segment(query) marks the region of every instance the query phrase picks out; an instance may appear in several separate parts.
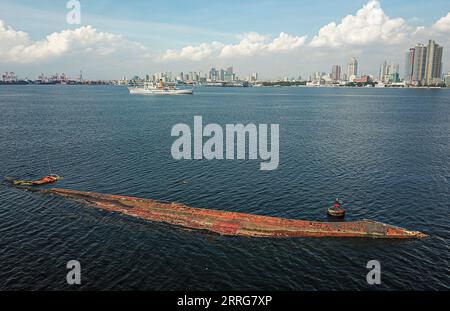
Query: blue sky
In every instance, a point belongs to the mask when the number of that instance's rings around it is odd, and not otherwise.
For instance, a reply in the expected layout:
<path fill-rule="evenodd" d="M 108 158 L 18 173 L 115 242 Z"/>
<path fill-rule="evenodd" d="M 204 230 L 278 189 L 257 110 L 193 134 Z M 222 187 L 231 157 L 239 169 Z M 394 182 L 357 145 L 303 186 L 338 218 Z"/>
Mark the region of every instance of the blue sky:
<path fill-rule="evenodd" d="M 183 27 L 199 28 L 198 34 L 188 39 L 193 43 L 198 43 L 210 40 L 218 40 L 215 34 L 232 35 L 236 33 L 253 31 L 269 34 L 277 34 L 282 31 L 312 35 L 321 27 L 326 24 L 356 11 L 368 1 L 303 1 L 293 0 L 199 1 L 194 0 L 186 1 L 99 0 L 81 1 L 82 14 L 86 16 L 86 22 L 103 31 L 126 33 L 131 37 L 144 38 L 151 29 L 144 29 L 135 28 L 134 24 L 139 22 L 168 24 Z M 65 20 L 67 10 L 65 6 L 67 1 L 44 0 L 36 1 L 30 0 L 8 1 L 0 0 L 0 17 L 16 28 L 27 31 L 36 39 L 41 38 L 51 32 L 59 31 L 68 27 Z M 391 1 L 380 1 L 385 13 L 390 16 L 400 16 L 415 23 L 430 24 L 439 18 L 442 14 L 450 9 L 449 0 L 423 1 L 389 0 Z M 182 44 L 188 41 L 184 33 L 172 33 L 168 41 Z M 120 27 L 114 23 L 117 21 L 128 22 L 130 27 Z"/>
<path fill-rule="evenodd" d="M 155 1 L 81 0 L 81 25 L 67 25 L 66 20 L 67 9 L 65 0 L 55 1 L 46 0 L 36 1 L 27 0 L 13 1 L 0 0 L 0 19 L 15 30 L 26 32 L 31 41 L 44 40 L 47 34 L 89 25 L 98 31 L 121 35 L 130 41 L 141 44 L 154 54 L 163 53 L 168 49 L 179 50 L 186 46 L 217 41 L 224 44 L 237 44 L 238 38 L 243 33 L 255 32 L 273 39 L 283 32 L 295 37 L 307 36 L 306 46 L 322 27 L 333 21 L 339 24 L 344 16 L 356 14 L 368 1 L 296 1 L 292 0 L 280 1 L 269 0 L 223 1 Z M 430 27 L 450 11 L 450 2 L 446 0 L 420 1 L 392 0 L 379 2 L 385 15 L 391 18 L 402 18 L 411 29 L 421 26 Z M 176 70 L 179 66 L 181 70 L 205 68 L 212 64 L 244 64 L 248 62 L 241 59 L 225 61 L 211 57 L 201 62 L 186 62 L 173 64 L 148 61 L 149 71 L 164 70 Z M 290 54 L 281 55 L 274 53 L 267 58 L 256 56 L 255 64 L 241 69 L 245 72 L 256 70 L 261 65 L 273 62 L 274 66 L 258 70 L 269 77 L 283 74 L 274 68 L 291 68 L 290 63 L 282 63 L 280 59 L 286 57 L 291 62 L 295 57 Z M 318 68 L 308 67 L 306 63 L 285 75 L 309 74 L 314 71 L 324 71 L 331 65 L 322 54 L 326 48 L 324 45 L 322 49 L 305 51 L 301 54 L 296 54 L 297 58 L 314 55 L 319 55 L 309 63 Z M 342 67 L 352 52 L 364 54 L 371 46 L 364 47 L 359 44 L 355 47 L 342 46 L 339 57 L 331 57 L 331 61 L 340 61 Z M 47 61 L 41 66 L 38 62 L 17 65 L 17 72 L 29 70 L 34 73 L 44 67 L 53 69 L 60 64 L 56 59 L 53 66 Z M 134 67 L 131 63 L 114 72 L 103 67 L 98 70 L 100 76 L 113 75 L 130 74 Z M 404 54 L 392 55 L 392 46 L 388 46 L 386 56 L 400 63 Z M 365 69 L 369 73 L 375 73 L 378 59 Z M 440 32 L 436 38 L 449 38 L 450 34 Z M 68 65 L 66 71 L 76 69 Z M 402 45 L 401 49 L 406 49 L 408 45 Z M 417 43 L 412 40 L 409 45 Z"/>

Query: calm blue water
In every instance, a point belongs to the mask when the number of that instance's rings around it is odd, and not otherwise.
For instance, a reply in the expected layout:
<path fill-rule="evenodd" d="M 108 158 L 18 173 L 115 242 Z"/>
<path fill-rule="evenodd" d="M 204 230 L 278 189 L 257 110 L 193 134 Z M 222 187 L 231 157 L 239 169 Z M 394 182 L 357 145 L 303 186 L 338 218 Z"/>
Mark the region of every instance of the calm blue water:
<path fill-rule="evenodd" d="M 48 174 L 47 159 L 51 160 L 53 170 L 66 178 L 57 187 L 183 202 L 192 206 L 302 219 L 326 221 L 325 209 L 337 195 L 344 200 L 349 220 L 367 218 L 428 233 L 430 237 L 423 240 L 399 241 L 351 239 L 259 239 L 217 236 L 145 221 L 88 207 L 59 197 L 21 191 L 1 183 L 0 188 L 0 289 L 74 289 L 66 284 L 66 262 L 74 258 L 82 263 L 82 289 L 211 290 L 308 290 L 373 289 L 366 282 L 367 260 L 378 259 L 382 269 L 382 289 L 450 289 L 450 90 L 390 89 L 230 88 L 198 88 L 194 96 L 152 97 L 130 96 L 125 88 L 105 86 L 98 87 L 68 86 L 0 86 L 0 175 L 36 178 Z M 193 115 L 203 115 L 203 123 L 280 123 L 280 166 L 276 171 L 259 171 L 259 160 L 211 161 L 174 161 L 170 155 L 172 125 L 182 122 L 193 125 Z M 189 179 L 189 184 L 178 183 L 182 179 Z"/>

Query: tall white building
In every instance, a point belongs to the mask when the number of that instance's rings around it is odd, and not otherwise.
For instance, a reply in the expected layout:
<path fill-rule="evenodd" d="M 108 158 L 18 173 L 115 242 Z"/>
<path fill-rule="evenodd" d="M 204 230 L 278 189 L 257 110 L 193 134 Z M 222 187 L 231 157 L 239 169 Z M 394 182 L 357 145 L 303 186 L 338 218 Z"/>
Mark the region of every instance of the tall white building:
<path fill-rule="evenodd" d="M 380 68 L 379 77 L 379 81 L 385 82 L 384 81 L 387 74 L 387 70 L 388 68 L 386 59 L 381 65 Z"/>
<path fill-rule="evenodd" d="M 358 62 L 355 57 L 351 57 L 348 64 L 347 69 L 347 77 L 349 82 L 351 82 L 357 77 L 358 63 Z"/>

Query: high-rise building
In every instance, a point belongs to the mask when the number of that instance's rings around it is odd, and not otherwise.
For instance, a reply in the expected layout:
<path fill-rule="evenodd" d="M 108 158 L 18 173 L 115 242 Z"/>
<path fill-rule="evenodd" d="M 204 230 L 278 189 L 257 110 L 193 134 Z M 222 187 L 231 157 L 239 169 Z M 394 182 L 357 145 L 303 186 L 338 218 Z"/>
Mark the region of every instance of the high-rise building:
<path fill-rule="evenodd" d="M 441 82 L 442 66 L 442 60 L 443 48 L 434 42 L 434 40 L 429 40 L 428 46 L 421 44 L 417 44 L 414 48 L 410 49 L 407 55 L 407 59 L 405 69 L 405 80 L 409 81 L 413 84 L 430 85 Z"/>
<path fill-rule="evenodd" d="M 316 81 L 320 81 L 322 76 L 323 75 L 319 72 L 314 72 L 313 75 L 313 79 L 311 80 Z"/>
<path fill-rule="evenodd" d="M 447 87 L 450 87 L 450 72 L 449 71 L 446 75 L 445 73 L 443 77 L 444 83 Z"/>
<path fill-rule="evenodd" d="M 83 80 L 83 74 L 81 70 L 79 73 L 79 74 L 76 79 L 77 79 L 78 82 L 82 82 Z"/>
<path fill-rule="evenodd" d="M 349 82 L 352 82 L 354 78 L 355 79 L 357 75 L 358 63 L 355 57 L 351 57 L 348 64 L 347 71 L 347 77 Z"/>
<path fill-rule="evenodd" d="M 399 82 L 400 80 L 399 69 L 399 65 L 394 63 L 390 63 L 388 64 L 386 60 L 380 65 L 379 80 L 379 81 L 384 83 L 395 82 Z"/>
<path fill-rule="evenodd" d="M 411 77 L 412 84 L 420 84 L 424 81 L 426 63 L 427 47 L 422 44 L 417 44 L 414 48 L 413 68 L 412 71 L 412 79 Z"/>
<path fill-rule="evenodd" d="M 338 65 L 333 65 L 332 68 L 331 78 L 333 81 L 337 81 L 340 80 L 341 72 L 341 67 Z"/>
<path fill-rule="evenodd" d="M 428 85 L 441 81 L 442 62 L 442 58 L 443 48 L 434 42 L 434 40 L 429 40 L 427 51 L 426 59 L 425 74 L 424 76 L 425 84 Z"/>
<path fill-rule="evenodd" d="M 216 81 L 217 79 L 217 69 L 216 71 L 215 67 L 212 67 L 209 73 L 209 77 L 208 78 L 212 81 Z"/>
<path fill-rule="evenodd" d="M 387 70 L 388 68 L 386 60 L 380 65 L 379 80 L 380 81 L 384 82 L 385 80 L 385 78 L 387 74 Z"/>
<path fill-rule="evenodd" d="M 254 73 L 252 73 L 250 77 L 250 82 L 257 82 L 259 80 L 258 73 L 256 72 Z"/>
<path fill-rule="evenodd" d="M 223 80 L 227 82 L 233 82 L 235 79 L 235 74 L 233 72 L 233 67 L 231 66 L 227 68 L 224 73 L 224 78 Z"/>
<path fill-rule="evenodd" d="M 390 82 L 400 82 L 399 67 L 399 65 L 398 64 L 390 63 L 387 70 L 387 81 Z"/>
<path fill-rule="evenodd" d="M 409 83 L 413 82 L 412 81 L 413 70 L 414 60 L 414 53 L 415 49 L 414 48 L 410 48 L 408 52 L 406 53 L 405 62 L 405 67 L 404 80 Z"/>

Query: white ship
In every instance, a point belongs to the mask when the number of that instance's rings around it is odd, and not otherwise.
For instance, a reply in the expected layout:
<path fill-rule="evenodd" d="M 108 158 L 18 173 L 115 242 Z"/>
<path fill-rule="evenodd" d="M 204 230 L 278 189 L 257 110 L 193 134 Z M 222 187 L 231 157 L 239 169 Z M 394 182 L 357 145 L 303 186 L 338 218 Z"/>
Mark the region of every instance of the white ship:
<path fill-rule="evenodd" d="M 148 83 L 144 83 L 144 87 L 128 87 L 130 94 L 147 95 L 182 95 L 193 94 L 193 90 L 191 89 L 178 89 L 174 87 L 165 86 L 162 80 L 161 79 L 159 85 L 156 85 Z"/>

